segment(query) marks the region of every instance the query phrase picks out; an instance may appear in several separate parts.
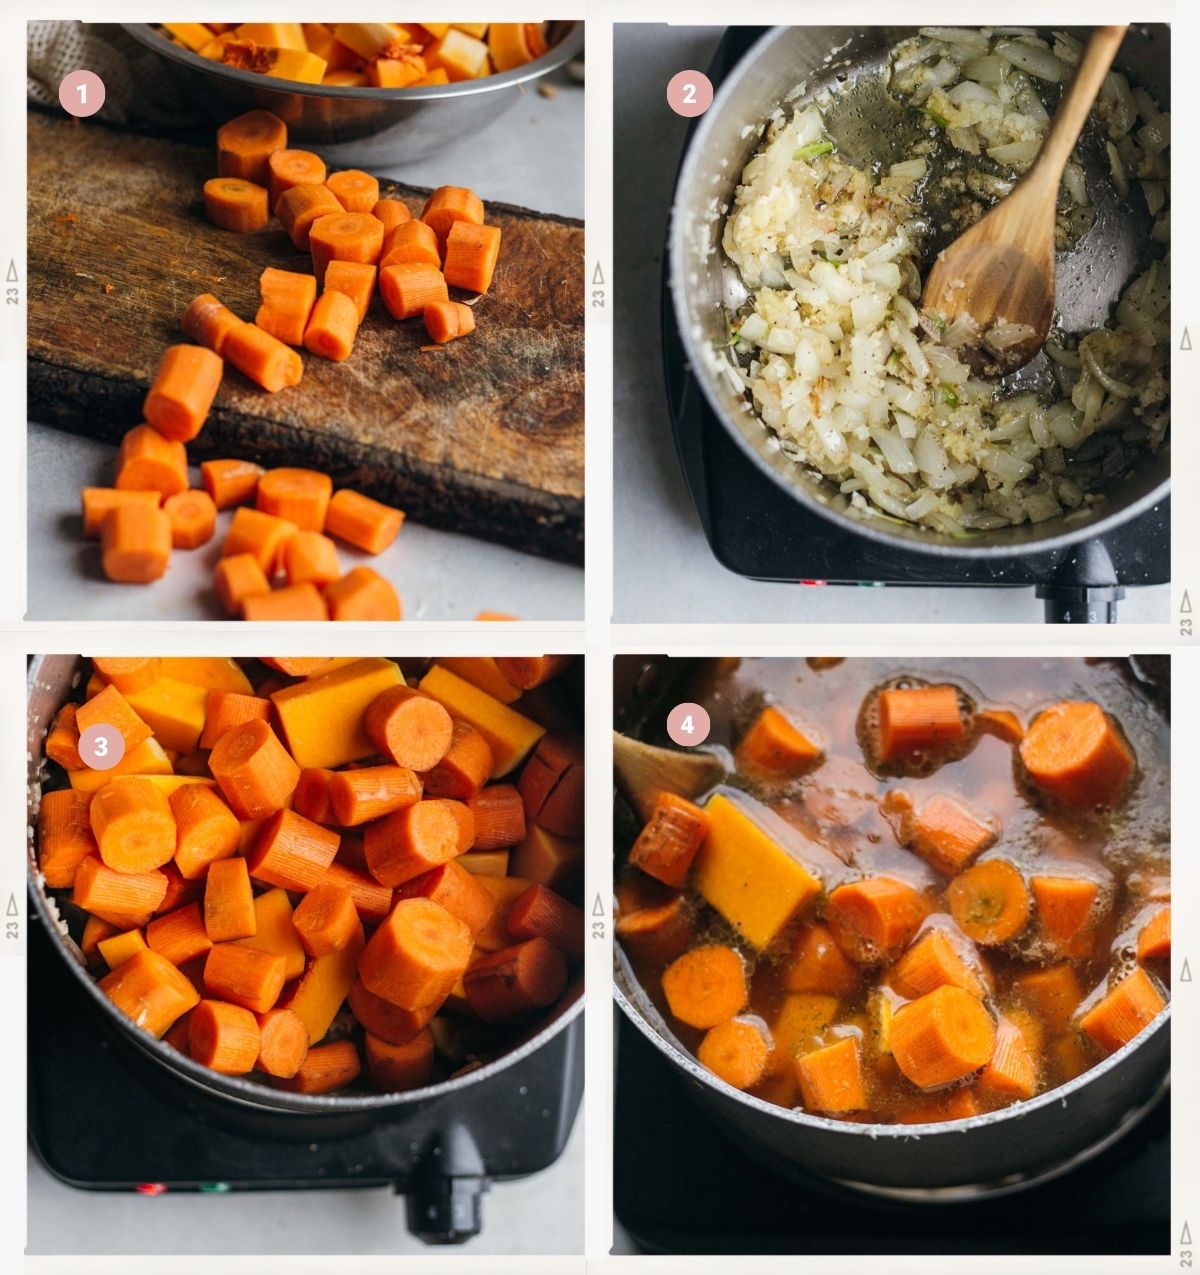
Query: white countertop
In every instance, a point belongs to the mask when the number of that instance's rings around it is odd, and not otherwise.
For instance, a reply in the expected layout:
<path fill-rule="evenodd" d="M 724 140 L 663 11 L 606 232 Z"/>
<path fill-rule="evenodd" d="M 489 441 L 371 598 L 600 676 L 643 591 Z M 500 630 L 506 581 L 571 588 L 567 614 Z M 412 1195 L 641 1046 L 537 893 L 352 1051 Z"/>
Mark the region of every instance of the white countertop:
<path fill-rule="evenodd" d="M 688 493 L 676 454 L 663 381 L 658 317 L 666 219 L 688 122 L 669 111 L 663 98 L 666 83 L 675 72 L 708 68 L 723 29 L 622 23 L 614 28 L 614 243 L 616 247 L 614 358 L 614 620 L 618 622 L 709 622 L 772 623 L 869 622 L 879 624 L 930 622 L 1042 622 L 1043 604 L 1030 589 L 908 587 L 891 589 L 844 586 L 810 588 L 748 580 L 729 572 L 713 557 Z M 1170 619 L 1170 589 L 1167 585 L 1129 590 L 1118 611 L 1123 622 L 1164 623 Z"/>

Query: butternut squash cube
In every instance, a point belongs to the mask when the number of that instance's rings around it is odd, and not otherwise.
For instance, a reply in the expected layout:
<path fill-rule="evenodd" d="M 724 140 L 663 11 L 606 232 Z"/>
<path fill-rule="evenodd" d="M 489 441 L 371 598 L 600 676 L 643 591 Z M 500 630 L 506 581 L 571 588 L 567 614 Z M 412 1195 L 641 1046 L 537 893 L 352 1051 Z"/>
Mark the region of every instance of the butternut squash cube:
<path fill-rule="evenodd" d="M 492 750 L 494 762 L 491 778 L 495 779 L 507 774 L 523 761 L 546 732 L 542 727 L 440 665 L 434 665 L 420 682 L 419 689 L 443 705 L 452 717 L 465 721 L 479 731 Z"/>
<path fill-rule="evenodd" d="M 299 767 L 333 769 L 374 754 L 375 750 L 362 725 L 363 716 L 370 703 L 384 690 L 404 682 L 399 668 L 394 662 L 380 658 L 368 658 L 307 679 L 303 682 L 277 691 L 271 697 L 278 713 L 289 750 Z"/>

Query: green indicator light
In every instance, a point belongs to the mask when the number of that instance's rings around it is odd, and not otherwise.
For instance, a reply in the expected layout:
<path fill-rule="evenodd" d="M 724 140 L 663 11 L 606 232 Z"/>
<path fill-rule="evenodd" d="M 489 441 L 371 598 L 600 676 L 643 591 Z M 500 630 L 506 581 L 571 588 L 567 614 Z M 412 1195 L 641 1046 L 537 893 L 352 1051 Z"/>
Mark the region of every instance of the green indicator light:
<path fill-rule="evenodd" d="M 228 1193 L 231 1189 L 230 1183 L 225 1182 L 209 1182 L 205 1183 L 201 1183 L 199 1189 L 201 1193 Z"/>

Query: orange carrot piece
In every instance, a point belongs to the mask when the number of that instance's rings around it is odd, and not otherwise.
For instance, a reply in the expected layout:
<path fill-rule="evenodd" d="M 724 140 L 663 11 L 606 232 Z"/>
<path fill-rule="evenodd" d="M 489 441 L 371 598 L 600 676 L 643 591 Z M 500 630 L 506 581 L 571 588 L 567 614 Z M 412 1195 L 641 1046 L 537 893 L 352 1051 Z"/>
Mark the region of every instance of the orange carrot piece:
<path fill-rule="evenodd" d="M 78 751 L 79 731 L 76 721 L 76 705 L 68 702 L 58 711 L 46 736 L 44 750 L 47 759 L 55 762 L 68 770 L 77 770 L 85 768 Z"/>
<path fill-rule="evenodd" d="M 908 999 L 916 999 L 943 986 L 959 987 L 982 999 L 986 989 L 977 964 L 972 964 L 959 949 L 949 934 L 941 928 L 933 928 L 926 931 L 904 954 L 890 970 L 889 982 L 898 993 Z"/>
<path fill-rule="evenodd" d="M 360 565 L 326 587 L 324 595 L 330 619 L 336 621 L 399 621 L 402 617 L 402 606 L 400 597 L 392 584 L 372 568 Z"/>
<path fill-rule="evenodd" d="M 146 947 L 99 981 L 98 986 L 120 1012 L 137 1025 L 160 1039 L 180 1016 L 195 1007 L 201 998 L 186 976 L 159 954 Z"/>
<path fill-rule="evenodd" d="M 1041 931 L 1057 945 L 1065 950 L 1073 947 L 1078 939 L 1089 929 L 1099 889 L 1098 883 L 1091 879 L 1053 876 L 1038 876 L 1030 878 L 1030 886 Z"/>
<path fill-rule="evenodd" d="M 474 818 L 475 828 L 474 850 L 489 851 L 519 844 L 526 836 L 526 826 L 524 805 L 516 788 L 510 784 L 496 784 L 487 786 L 466 800 Z"/>
<path fill-rule="evenodd" d="M 409 222 L 412 218 L 411 211 L 403 201 L 393 197 L 379 199 L 371 211 L 372 215 L 384 225 L 385 233 L 385 243 L 387 234 L 397 226 Z"/>
<path fill-rule="evenodd" d="M 89 813 L 92 795 L 68 788 L 44 793 L 38 806 L 38 865 L 48 889 L 68 889 L 74 884 L 77 870 L 82 862 L 91 855 L 98 855 L 99 851 L 91 827 Z"/>
<path fill-rule="evenodd" d="M 451 747 L 453 735 L 453 724 L 447 710 L 432 698 L 409 686 L 399 685 L 386 689 L 371 702 L 363 717 L 363 725 L 368 737 L 378 750 L 401 767 L 418 772 L 429 771 L 443 759 Z"/>
<path fill-rule="evenodd" d="M 245 859 L 238 857 L 218 860 L 210 865 L 206 878 L 204 902 L 205 930 L 214 943 L 254 937 L 257 928 L 253 892 Z"/>
<path fill-rule="evenodd" d="M 1147 1026 L 1165 1006 L 1165 1000 L 1146 971 L 1139 966 L 1119 981 L 1108 994 L 1079 1019 L 1079 1028 L 1107 1053 L 1113 1052 L 1129 1042 Z"/>
<path fill-rule="evenodd" d="M 1037 1092 L 1037 1067 L 1025 1037 L 1017 1024 L 1007 1017 L 1001 1017 L 996 1026 L 995 1046 L 992 1058 L 982 1070 L 978 1083 L 980 1087 L 1009 1099 L 1029 1099 Z"/>
<path fill-rule="evenodd" d="M 437 268 L 417 261 L 408 261 L 381 266 L 379 276 L 379 289 L 386 308 L 393 318 L 400 320 L 420 316 L 428 305 L 449 300 L 447 281 Z"/>
<path fill-rule="evenodd" d="M 139 928 L 147 924 L 161 903 L 167 889 L 167 876 L 157 869 L 137 874 L 114 871 L 96 854 L 83 859 L 77 866 L 73 886 L 72 900 L 78 907 L 121 929 Z"/>
<path fill-rule="evenodd" d="M 249 947 L 239 943 L 216 943 L 207 955 L 203 971 L 204 987 L 211 997 L 231 1002 L 258 1013 L 265 1013 L 274 1007 L 284 986 L 286 962 L 284 956 Z"/>
<path fill-rule="evenodd" d="M 263 825 L 247 858 L 250 873 L 257 880 L 295 892 L 306 892 L 322 882 L 338 850 L 340 839 L 337 834 L 287 809 L 280 809 Z"/>
<path fill-rule="evenodd" d="M 283 467 L 266 471 L 259 479 L 255 503 L 258 510 L 285 520 L 300 530 L 321 532 L 325 526 L 326 513 L 332 494 L 332 480 L 327 474 L 314 470 L 290 467 Z"/>
<path fill-rule="evenodd" d="M 368 1070 L 375 1088 L 384 1093 L 409 1091 L 423 1087 L 433 1080 L 435 1069 L 433 1034 L 424 1029 L 405 1044 L 390 1043 L 368 1032 L 365 1037 L 364 1048 Z"/>
<path fill-rule="evenodd" d="M 360 322 L 359 310 L 355 301 L 341 292 L 326 288 L 313 307 L 303 338 L 304 346 L 313 354 L 335 361 L 343 361 L 351 354 Z"/>
<path fill-rule="evenodd" d="M 299 529 L 294 522 L 257 509 L 241 507 L 236 510 L 228 528 L 222 550 L 222 558 L 245 554 L 252 555 L 267 578 L 276 572 L 281 561 L 284 543 Z"/>
<path fill-rule="evenodd" d="M 192 901 L 170 910 L 152 920 L 145 929 L 148 946 L 176 966 L 181 966 L 197 957 L 206 955 L 214 944 L 206 929 L 201 904 Z"/>
<path fill-rule="evenodd" d="M 746 1006 L 749 993 L 744 962 L 739 953 L 726 946 L 713 945 L 696 948 L 675 960 L 662 975 L 662 988 L 672 1014 L 682 1022 L 692 1027 L 708 1029 L 738 1014 Z"/>
<path fill-rule="evenodd" d="M 278 1087 L 292 1092 L 306 1094 L 323 1094 L 342 1088 L 354 1082 L 361 1073 L 361 1063 L 355 1043 L 348 1039 L 310 1047 L 296 1072 L 292 1077 L 275 1081 Z"/>
<path fill-rule="evenodd" d="M 1137 957 L 1140 962 L 1169 959 L 1171 951 L 1171 907 L 1167 906 L 1156 912 L 1139 933 L 1137 944 Z"/>
<path fill-rule="evenodd" d="M 458 302 L 446 301 L 433 303 L 425 307 L 423 314 L 423 320 L 430 339 L 440 344 L 444 344 L 460 336 L 466 335 L 474 329 L 473 315 L 470 308 Z M 463 309 L 471 315 L 470 326 L 465 328 L 460 313 Z"/>
<path fill-rule="evenodd" d="M 826 1114 L 838 1114 L 869 1109 L 869 1104 L 863 1076 L 858 1040 L 848 1037 L 796 1058 L 796 1073 L 805 1107 L 811 1111 Z"/>
<path fill-rule="evenodd" d="M 370 992 L 358 977 L 352 986 L 348 998 L 350 1007 L 357 1020 L 369 1034 L 395 1045 L 404 1045 L 422 1032 L 439 1007 L 435 1004 L 422 1007 L 415 1010 L 405 1010 Z"/>
<path fill-rule="evenodd" d="M 501 232 L 499 227 L 474 224 L 460 220 L 454 222 L 447 235 L 443 270 L 447 285 L 482 294 L 487 292 L 491 285 L 500 250 Z"/>
<path fill-rule="evenodd" d="M 303 1063 L 309 1048 L 308 1031 L 302 1019 L 292 1009 L 276 1008 L 255 1016 L 260 1034 L 259 1052 L 254 1064 L 256 1069 L 278 1078 L 289 1079 L 294 1076 Z"/>
<path fill-rule="evenodd" d="M 332 193 L 324 184 L 316 185 L 301 183 L 283 192 L 275 207 L 275 214 L 296 248 L 302 251 L 309 251 L 311 229 L 315 222 L 322 217 L 341 214 L 345 211 Z"/>
<path fill-rule="evenodd" d="M 649 875 L 671 886 L 682 886 L 696 854 L 708 831 L 709 820 L 704 811 L 687 800 L 669 792 L 660 792 L 657 797 L 649 820 L 643 828 L 629 853 L 628 861 Z"/>
<path fill-rule="evenodd" d="M 310 956 L 317 957 L 347 948 L 360 932 L 359 917 L 349 892 L 325 879 L 305 894 L 294 913 L 293 922 L 304 946 Z"/>
<path fill-rule="evenodd" d="M 299 814 L 317 823 L 333 823 L 334 819 L 329 796 L 329 783 L 335 772 L 327 769 L 310 767 L 302 770 L 293 795 L 293 809 Z"/>
<path fill-rule="evenodd" d="M 846 956 L 835 940 L 832 932 L 828 926 L 818 921 L 800 928 L 780 978 L 780 985 L 788 992 L 803 993 L 820 993 L 841 996 L 853 990 L 860 982 L 860 971 Z"/>
<path fill-rule="evenodd" d="M 169 496 L 185 490 L 188 482 L 186 451 L 182 442 L 166 437 L 151 425 L 140 425 L 124 434 L 117 456 L 116 489 L 124 491 L 153 491 L 162 496 Z"/>
<path fill-rule="evenodd" d="M 100 958 L 99 943 L 119 932 L 119 927 L 111 924 L 94 915 L 87 917 L 79 945 L 88 965 L 95 966 Z"/>
<path fill-rule="evenodd" d="M 269 207 L 273 211 L 277 209 L 280 198 L 284 192 L 298 185 L 324 185 L 327 174 L 326 165 L 318 155 L 304 150 L 283 148 L 273 152 L 268 159 L 268 177 Z"/>
<path fill-rule="evenodd" d="M 474 961 L 465 973 L 463 981 L 468 1003 L 475 1014 L 487 1023 L 501 1022 L 553 1004 L 565 991 L 568 979 L 567 964 L 560 950 L 543 938 L 535 937 L 519 944 L 486 955 Z"/>
<path fill-rule="evenodd" d="M 1020 746 L 1021 759 L 1033 783 L 1046 793 L 1071 806 L 1108 806 L 1113 804 L 1130 780 L 1135 764 L 1133 755 L 1111 718 L 1096 703 L 1071 701 L 1057 704 L 1039 714 L 1033 721 Z"/>
<path fill-rule="evenodd" d="M 436 235 L 423 221 L 410 220 L 388 230 L 385 234 L 379 264 L 380 268 L 404 264 L 423 264 L 440 271 L 441 255 Z"/>
<path fill-rule="evenodd" d="M 234 329 L 242 325 L 243 320 L 221 303 L 215 295 L 208 293 L 196 296 L 186 308 L 181 320 L 182 331 L 190 340 L 220 356 L 227 336 Z"/>
<path fill-rule="evenodd" d="M 115 686 L 109 685 L 77 708 L 75 718 L 76 727 L 79 733 L 102 724 L 110 727 L 123 737 L 125 752 L 130 752 L 152 735 L 151 728 L 135 712 Z"/>
<path fill-rule="evenodd" d="M 772 1044 L 763 1026 L 752 1020 L 732 1018 L 709 1030 L 698 1047 L 697 1057 L 701 1064 L 726 1083 L 737 1089 L 745 1090 L 757 1084 L 765 1075 Z"/>
<path fill-rule="evenodd" d="M 1074 969 L 1068 963 L 1032 970 L 1017 975 L 1014 981 L 1015 987 L 1025 1001 L 1035 1012 L 1051 1033 L 1061 1031 L 1071 1019 L 1083 998 L 1083 990 Z"/>
<path fill-rule="evenodd" d="M 319 588 L 339 578 L 341 574 L 336 547 L 333 541 L 319 532 L 301 530 L 286 541 L 283 548 L 282 563 L 289 586 L 310 583 Z"/>
<path fill-rule="evenodd" d="M 324 291 L 337 293 L 347 296 L 355 305 L 360 325 L 366 316 L 376 287 L 377 267 L 373 264 L 344 261 L 331 261 L 326 268 Z"/>
<path fill-rule="evenodd" d="M 442 186 L 432 192 L 422 209 L 420 220 L 434 231 L 440 246 L 444 249 L 449 234 L 454 224 L 461 221 L 476 225 L 482 225 L 485 213 L 483 203 L 475 193 L 468 188 L 449 186 Z"/>
<path fill-rule="evenodd" d="M 249 379 L 271 393 L 298 384 L 302 378 L 303 368 L 302 360 L 297 352 L 254 324 L 246 323 L 228 333 L 222 347 L 223 357 Z"/>
<path fill-rule="evenodd" d="M 466 722 L 455 720 L 452 724 L 450 747 L 438 763 L 424 775 L 426 796 L 469 800 L 482 790 L 490 777 L 494 762 L 491 750 L 482 734 Z"/>
<path fill-rule="evenodd" d="M 575 657 L 568 655 L 544 655 L 535 657 L 496 657 L 495 664 L 500 673 L 509 684 L 521 691 L 530 691 L 557 677 L 570 666 Z"/>
<path fill-rule="evenodd" d="M 311 225 L 309 233 L 309 245 L 318 286 L 323 287 L 326 267 L 333 260 L 345 260 L 376 265 L 380 257 L 384 232 L 382 223 L 366 213 L 341 212 L 318 217 Z"/>
<path fill-rule="evenodd" d="M 316 280 L 310 275 L 268 267 L 260 275 L 259 285 L 261 302 L 254 321 L 257 326 L 288 345 L 296 346 L 303 343 L 306 329 L 316 301 Z"/>
<path fill-rule="evenodd" d="M 950 1120 L 967 1119 L 981 1114 L 982 1108 L 972 1089 L 961 1087 L 938 1093 L 924 1095 L 907 1102 L 896 1111 L 895 1123 L 912 1124 L 939 1123 Z"/>
<path fill-rule="evenodd" d="M 328 793 L 335 820 L 342 827 L 353 827 L 377 819 L 414 804 L 422 798 L 422 783 L 411 769 L 397 765 L 367 767 L 335 773 L 330 779 Z"/>
<path fill-rule="evenodd" d="M 231 856 L 237 851 L 240 839 L 240 826 L 232 811 L 210 787 L 200 784 L 185 784 L 171 794 L 169 800 L 176 827 L 175 865 L 186 880 L 203 877 L 211 864 Z"/>
<path fill-rule="evenodd" d="M 907 945 L 926 915 L 926 903 L 920 893 L 907 884 L 888 877 L 872 877 L 837 887 L 829 897 L 827 920 L 840 947 L 853 960 L 862 965 L 874 965 L 893 959 Z"/>
<path fill-rule="evenodd" d="M 252 552 L 241 552 L 221 558 L 214 569 L 214 587 L 224 610 L 231 615 L 241 614 L 245 601 L 248 597 L 267 592 L 270 588 L 270 584 L 257 557 Z"/>
<path fill-rule="evenodd" d="M 454 858 L 459 852 L 459 822 L 449 802 L 441 800 L 422 800 L 365 827 L 364 848 L 369 871 L 382 884 L 395 887 Z"/>
<path fill-rule="evenodd" d="M 196 549 L 208 542 L 215 533 L 217 508 L 207 493 L 200 490 L 187 490 L 168 496 L 162 505 L 170 522 L 173 548 Z"/>
<path fill-rule="evenodd" d="M 568 837 L 582 836 L 584 820 L 584 759 L 582 738 L 574 735 L 548 734 L 541 738 L 521 772 L 517 785 L 525 805 L 529 820 L 557 835 Z"/>
<path fill-rule="evenodd" d="M 103 863 L 113 870 L 136 875 L 150 872 L 168 862 L 175 854 L 176 826 L 167 797 L 148 779 L 136 776 L 124 776 L 111 781 L 95 793 L 88 813 Z"/>
<path fill-rule="evenodd" d="M 219 510 L 252 501 L 256 494 L 258 482 L 264 472 L 262 467 L 250 461 L 226 459 L 203 461 L 200 466 L 204 487 Z"/>
<path fill-rule="evenodd" d="M 495 902 L 491 894 L 455 860 L 451 860 L 401 884 L 397 891 L 397 899 L 425 898 L 440 905 L 466 925 L 474 938 L 490 922 L 495 910 Z M 517 935 L 513 937 L 532 937 L 532 935 Z"/>
<path fill-rule="evenodd" d="M 953 879 L 946 892 L 952 915 L 966 934 L 977 943 L 988 946 L 1006 943 L 1024 931 L 1029 919 L 1031 908 L 1030 893 L 1019 871 L 1008 861 L 992 859 L 974 865 Z"/>
<path fill-rule="evenodd" d="M 942 794 L 935 794 L 925 801 L 914 817 L 912 846 L 916 853 L 937 871 L 948 877 L 961 871 L 998 839 L 998 829 L 958 800 Z"/>
<path fill-rule="evenodd" d="M 333 193 L 347 213 L 358 214 L 371 214 L 379 200 L 379 182 L 375 177 L 361 170 L 351 169 L 337 172 L 328 176 L 325 182 L 326 187 Z"/>
<path fill-rule="evenodd" d="M 341 489 L 334 494 L 329 502 L 326 515 L 325 532 L 371 554 L 380 554 L 394 541 L 403 524 L 405 516 L 403 512 L 350 489 Z"/>
<path fill-rule="evenodd" d="M 242 233 L 257 231 L 266 225 L 269 219 L 269 193 L 266 187 L 243 179 L 228 177 L 216 177 L 205 182 L 203 189 L 206 214 L 210 222 L 224 230 Z"/>
<path fill-rule="evenodd" d="M 256 696 L 221 690 L 209 690 L 206 704 L 205 724 L 200 740 L 200 748 L 211 749 L 224 734 L 234 727 L 253 719 L 269 720 L 271 708 L 270 701 Z"/>
<path fill-rule="evenodd" d="M 300 770 L 265 720 L 252 720 L 230 730 L 218 741 L 210 756 L 210 770 L 235 815 L 244 820 L 260 819 L 281 810 L 298 783 Z"/>
<path fill-rule="evenodd" d="M 322 883 L 336 886 L 346 891 L 351 898 L 360 920 L 365 924 L 377 924 L 384 919 L 390 910 L 394 900 L 392 889 L 380 884 L 364 870 L 345 862 L 334 861 L 329 867 L 322 879 Z"/>
<path fill-rule="evenodd" d="M 156 490 L 123 490 L 112 488 L 82 488 L 81 493 L 81 504 L 84 535 L 89 538 L 97 538 L 101 536 L 104 519 L 112 509 L 120 505 L 138 505 L 150 510 L 158 510 L 161 500 L 161 493 Z"/>
<path fill-rule="evenodd" d="M 204 882 L 202 878 L 190 879 L 183 877 L 175 863 L 171 862 L 164 865 L 160 870 L 167 878 L 167 888 L 163 898 L 155 913 L 160 916 L 192 902 L 202 902 Z M 181 785 L 189 788 L 200 787 L 197 785 Z"/>
<path fill-rule="evenodd" d="M 508 915 L 508 927 L 514 937 L 520 939 L 544 938 L 560 950 L 571 964 L 579 964 L 583 961 L 585 921 L 582 910 L 542 884 L 535 884 L 516 900 Z"/>
<path fill-rule="evenodd" d="M 243 1075 L 252 1071 L 259 1054 L 261 1042 L 259 1025 L 253 1013 L 237 1005 L 210 999 L 202 999 L 191 1012 L 188 1028 L 188 1052 L 192 1059 L 222 1074 Z"/>
<path fill-rule="evenodd" d="M 368 942 L 359 960 L 359 976 L 368 991 L 402 1008 L 413 1010 L 442 1001 L 466 970 L 471 956 L 472 940 L 469 928 L 444 908 L 425 898 L 399 900 Z"/>
<path fill-rule="evenodd" d="M 759 714 L 739 743 L 735 754 L 743 768 L 773 776 L 790 776 L 799 774 L 812 767 L 823 755 L 822 749 L 797 728 L 780 709 L 768 705 Z"/>
<path fill-rule="evenodd" d="M 953 685 L 933 686 L 883 690 L 878 694 L 876 707 L 878 728 L 876 744 L 879 762 L 888 763 L 903 759 L 915 752 L 925 751 L 960 741 L 966 733 L 958 691 Z"/>
<path fill-rule="evenodd" d="M 151 686 L 161 675 L 161 660 L 157 657 L 94 657 L 92 661 L 94 671 L 123 694 L 134 694 Z"/>
<path fill-rule="evenodd" d="M 995 1053 L 996 1033 L 994 1020 L 979 999 L 959 987 L 943 986 L 930 993 L 901 1007 L 892 1020 L 890 1042 L 893 1056 L 903 1075 L 920 1088 L 935 1088 L 963 1078 L 986 1065 Z"/>
<path fill-rule="evenodd" d="M 287 146 L 287 125 L 279 118 L 266 110 L 254 110 L 237 117 L 219 128 L 217 134 L 217 169 L 220 176 L 241 178 L 265 184 L 269 181 L 269 159 L 273 153 Z"/>
<path fill-rule="evenodd" d="M 976 712 L 975 721 L 981 733 L 987 734 L 1009 744 L 1019 744 L 1024 737 L 1024 728 L 1016 714 L 1008 710 L 983 709 Z"/>

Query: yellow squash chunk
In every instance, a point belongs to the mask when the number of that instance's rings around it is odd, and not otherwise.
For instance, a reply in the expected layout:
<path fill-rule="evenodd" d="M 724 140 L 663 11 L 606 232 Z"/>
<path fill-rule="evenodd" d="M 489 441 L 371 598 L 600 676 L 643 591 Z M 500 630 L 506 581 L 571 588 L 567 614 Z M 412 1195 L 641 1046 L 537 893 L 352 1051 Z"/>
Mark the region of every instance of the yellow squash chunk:
<path fill-rule="evenodd" d="M 834 996 L 809 993 L 785 995 L 776 1017 L 769 1027 L 777 1050 L 783 1057 L 794 1058 L 821 1046 L 823 1034 L 837 1018 L 838 998 Z"/>
<path fill-rule="evenodd" d="M 254 898 L 254 909 L 256 920 L 256 933 L 251 937 L 236 941 L 241 945 L 282 956 L 285 960 L 285 978 L 290 981 L 304 973 L 306 954 L 292 920 L 293 910 L 286 891 L 276 887 Z"/>
<path fill-rule="evenodd" d="M 308 1030 L 311 1044 L 315 1045 L 323 1039 L 347 996 L 356 976 L 358 959 L 365 945 L 363 930 L 360 924 L 356 936 L 347 947 L 313 959 L 308 969 L 300 979 L 290 1000 L 285 1005 L 298 1014 Z"/>
<path fill-rule="evenodd" d="M 488 27 L 488 23 L 451 23 L 450 26 L 476 38 L 481 39 L 485 36 Z"/>
<path fill-rule="evenodd" d="M 474 875 L 502 878 L 508 874 L 510 853 L 508 849 L 500 849 L 485 851 L 470 851 L 458 858 L 457 862 L 466 870 Z"/>
<path fill-rule="evenodd" d="M 206 691 L 216 690 L 250 695 L 254 693 L 252 684 L 234 660 L 222 657 L 163 657 L 160 666 L 160 675 L 181 682 L 204 687 Z"/>
<path fill-rule="evenodd" d="M 332 31 L 336 39 L 366 61 L 370 61 L 377 57 L 390 45 L 397 41 L 407 42 L 408 34 L 399 24 L 387 22 L 365 23 L 354 23 L 347 22 L 337 24 Z"/>
<path fill-rule="evenodd" d="M 750 944 L 759 949 L 766 948 L 773 939 L 822 888 L 813 874 L 728 798 L 718 793 L 704 807 L 710 819 L 709 831 L 693 863 L 694 882 L 701 895 L 729 921 Z"/>
<path fill-rule="evenodd" d="M 200 784 L 212 787 L 216 787 L 215 780 L 202 776 L 171 774 L 173 775 L 151 775 L 143 777 L 166 796 L 169 796 L 183 786 L 191 784 Z"/>
<path fill-rule="evenodd" d="M 165 675 L 160 677 L 146 689 L 127 695 L 126 699 L 145 723 L 150 726 L 158 742 L 166 749 L 174 749 L 181 753 L 188 753 L 196 750 L 203 728 L 207 711 L 208 687 L 180 681 L 171 676 Z"/>
<path fill-rule="evenodd" d="M 279 716 L 288 748 L 299 767 L 333 769 L 374 754 L 375 749 L 361 724 L 365 710 L 381 692 L 404 682 L 399 668 L 394 662 L 379 658 L 368 658 L 316 676 L 273 693 L 272 698 Z"/>
<path fill-rule="evenodd" d="M 200 23 L 161 23 L 163 29 L 170 33 L 174 39 L 192 51 L 198 51 L 213 39 L 213 34 L 207 27 Z"/>
<path fill-rule="evenodd" d="M 434 665 L 420 682 L 419 689 L 442 704 L 452 716 L 467 722 L 481 733 L 491 749 L 494 761 L 491 777 L 495 779 L 507 774 L 522 762 L 545 733 L 543 728 L 478 688 L 439 665 Z"/>
<path fill-rule="evenodd" d="M 439 660 L 441 666 L 506 705 L 510 705 L 521 697 L 521 691 L 510 684 L 499 671 L 494 658 L 488 657 L 446 657 Z"/>
<path fill-rule="evenodd" d="M 451 24 L 447 23 L 438 23 L 423 22 L 416 24 L 419 26 L 432 37 L 437 38 L 443 37 L 450 28 Z"/>
<path fill-rule="evenodd" d="M 173 774 L 173 765 L 162 746 L 152 737 L 145 740 L 127 753 L 117 765 L 107 770 L 97 770 L 86 767 L 68 773 L 72 788 L 84 792 L 95 792 L 113 779 L 123 775 L 152 776 L 169 776 Z"/>
<path fill-rule="evenodd" d="M 489 53 L 487 45 L 482 41 L 451 27 L 424 50 L 425 60 L 430 69 L 444 68 L 451 82 L 455 82 L 477 78 L 487 73 Z"/>
<path fill-rule="evenodd" d="M 102 940 L 98 943 L 98 949 L 110 970 L 116 968 L 141 950 L 145 949 L 147 945 L 140 929 L 133 929 Z"/>
<path fill-rule="evenodd" d="M 301 23 L 285 22 L 246 22 L 237 27 L 235 33 L 237 39 L 269 48 L 307 52 L 308 45 Z"/>
<path fill-rule="evenodd" d="M 327 70 L 327 63 L 314 53 L 304 52 L 287 49 L 266 50 L 271 61 L 264 71 L 267 76 L 304 83 L 317 84 L 322 82 Z"/>
<path fill-rule="evenodd" d="M 529 822 L 525 839 L 511 850 L 510 869 L 513 874 L 546 886 L 557 893 L 569 897 L 583 886 L 583 842 L 565 838 L 550 832 L 536 824 Z"/>

